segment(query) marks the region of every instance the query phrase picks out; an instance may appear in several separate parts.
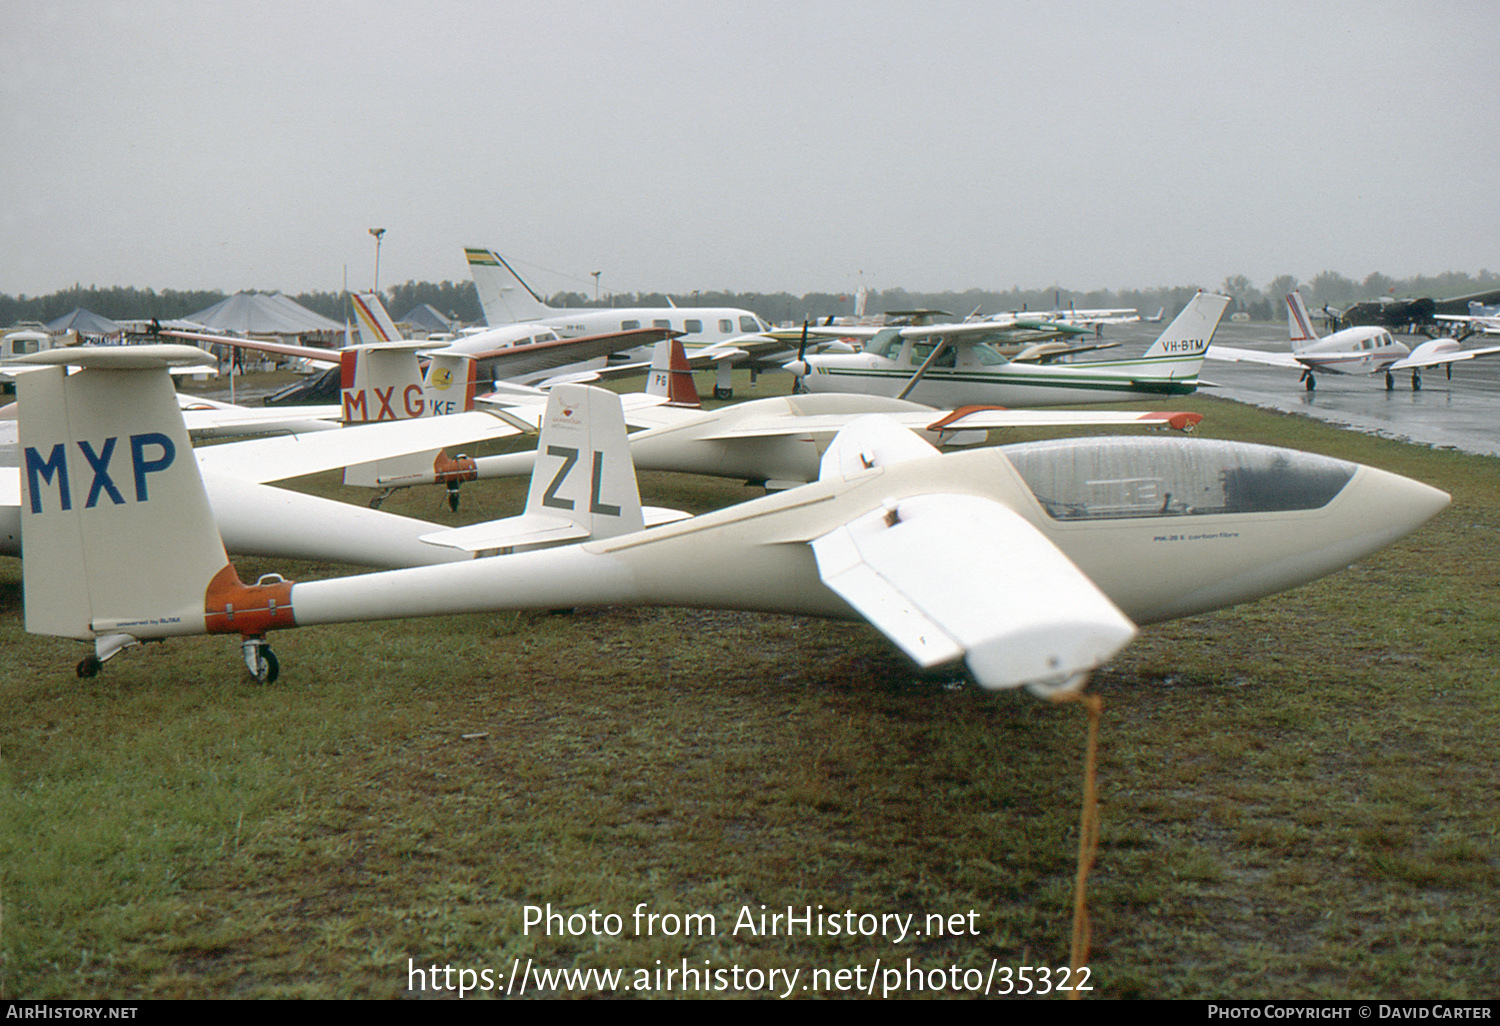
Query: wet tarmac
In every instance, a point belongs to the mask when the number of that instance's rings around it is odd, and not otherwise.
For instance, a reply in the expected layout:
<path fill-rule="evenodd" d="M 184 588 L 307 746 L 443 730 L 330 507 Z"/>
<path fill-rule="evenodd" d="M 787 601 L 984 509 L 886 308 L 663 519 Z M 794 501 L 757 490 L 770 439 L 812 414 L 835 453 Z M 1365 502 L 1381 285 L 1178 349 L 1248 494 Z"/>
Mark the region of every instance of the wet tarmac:
<path fill-rule="evenodd" d="M 1500 455 L 1500 354 L 1454 364 L 1451 380 L 1440 367 L 1423 371 L 1420 390 L 1412 390 L 1410 372 L 1396 372 L 1394 390 L 1386 391 L 1384 375 L 1319 375 L 1315 392 L 1306 392 L 1297 370 L 1254 364 L 1207 360 L 1199 378 L 1217 387 L 1200 387 L 1205 394 L 1220 396 L 1261 407 L 1317 418 L 1352 429 L 1426 445 L 1488 455 Z M 1289 348 L 1284 324 L 1258 323 L 1246 324 L 1222 323 L 1213 341 L 1222 345 L 1287 352 Z M 1163 325 L 1106 326 L 1104 339 L 1120 341 L 1131 352 L 1155 339 Z M 1476 335 L 1463 344 L 1469 348 L 1497 344 Z M 1411 348 L 1426 340 L 1419 336 L 1396 336 Z"/>

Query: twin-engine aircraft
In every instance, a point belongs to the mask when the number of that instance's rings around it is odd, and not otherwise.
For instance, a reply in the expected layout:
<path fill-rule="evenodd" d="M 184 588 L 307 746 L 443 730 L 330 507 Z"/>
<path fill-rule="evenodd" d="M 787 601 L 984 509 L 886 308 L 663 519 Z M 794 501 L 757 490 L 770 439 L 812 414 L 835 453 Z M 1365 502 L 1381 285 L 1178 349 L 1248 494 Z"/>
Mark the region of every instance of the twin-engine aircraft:
<path fill-rule="evenodd" d="M 1208 349 L 1208 358 L 1236 362 L 1252 362 L 1299 369 L 1306 391 L 1315 391 L 1317 374 L 1384 374 L 1386 390 L 1394 390 L 1394 371 L 1410 370 L 1412 390 L 1421 389 L 1421 369 L 1442 366 L 1451 379 L 1452 365 L 1457 362 L 1500 353 L 1500 346 L 1466 350 L 1454 339 L 1430 339 L 1412 349 L 1394 338 L 1388 329 L 1378 326 L 1349 327 L 1322 338 L 1317 337 L 1301 294 L 1295 291 L 1287 295 L 1290 354 L 1214 345 Z"/>
<path fill-rule="evenodd" d="M 566 338 L 593 333 L 639 329 L 647 325 L 680 334 L 689 359 L 694 369 L 716 368 L 715 398 L 732 398 L 731 367 L 747 364 L 753 371 L 779 367 L 791 353 L 785 341 L 774 336 L 768 325 L 750 310 L 731 307 L 626 307 L 557 309 L 546 304 L 503 257 L 492 250 L 466 246 L 464 253 L 487 323 L 493 327 L 523 321 L 549 325 Z M 646 360 L 646 352 L 633 353 L 631 359 Z"/>
<path fill-rule="evenodd" d="M 1230 298 L 1199 292 L 1141 358 L 1051 364 L 1006 358 L 984 338 L 998 326 L 983 322 L 885 329 L 873 335 L 859 352 L 807 354 L 785 366 L 800 378 L 801 388 L 811 392 L 849 392 L 905 398 L 945 409 L 968 405 L 998 405 L 1016 408 L 1137 400 L 1189 394 L 1196 389 L 1202 360 Z"/>
<path fill-rule="evenodd" d="M 506 609 L 651 605 L 733 609 L 868 620 L 924 667 L 964 659 L 980 685 L 1056 693 L 1080 687 L 1088 674 L 1128 644 L 1141 624 L 1198 613 L 1268 595 L 1340 569 L 1415 529 L 1449 503 L 1447 494 L 1397 475 L 1327 457 L 1249 444 L 1179 438 L 1080 438 L 942 453 L 878 415 L 852 423 L 828 447 L 818 481 L 706 515 L 583 542 L 456 563 L 297 584 L 272 575 L 244 585 L 227 558 L 174 400 L 165 369 L 173 354 L 145 348 L 69 352 L 80 373 L 47 365 L 19 380 L 24 459 L 53 470 L 24 476 L 26 629 L 94 644 L 81 673 L 140 641 L 203 633 L 239 635 L 247 666 L 259 680 L 275 676 L 268 632 L 318 624 Z M 596 409 L 619 403 L 614 394 L 582 385 L 554 389 L 555 417 L 575 421 L 576 435 L 537 470 L 544 509 L 587 509 L 606 518 L 622 507 L 629 476 L 614 471 L 629 449 L 588 431 Z M 110 453 L 128 454 L 116 479 L 104 474 Z"/>

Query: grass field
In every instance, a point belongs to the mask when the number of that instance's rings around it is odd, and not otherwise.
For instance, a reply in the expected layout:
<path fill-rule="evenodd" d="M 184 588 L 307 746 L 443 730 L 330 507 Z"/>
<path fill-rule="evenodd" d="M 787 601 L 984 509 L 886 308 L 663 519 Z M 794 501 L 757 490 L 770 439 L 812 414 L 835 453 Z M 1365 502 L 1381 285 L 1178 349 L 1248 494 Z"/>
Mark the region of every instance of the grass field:
<path fill-rule="evenodd" d="M 1086 718 L 1023 693 L 982 693 L 954 673 L 923 674 L 867 626 L 721 612 L 609 609 L 562 615 L 505 613 L 286 632 L 275 639 L 283 676 L 273 687 L 249 683 L 232 639 L 190 639 L 128 652 L 89 682 L 72 674 L 84 647 L 22 632 L 20 561 L 0 565 L 0 997 L 391 997 L 466 982 L 504 987 L 513 967 L 626 970 L 619 993 L 693 993 L 651 974 L 685 965 L 781 992 L 768 972 L 801 970 L 793 993 L 837 995 L 901 969 L 898 994 L 954 996 L 998 967 L 1067 965 Z M 1151 628 L 1089 685 L 1105 704 L 1098 757 L 1102 838 L 1089 889 L 1092 997 L 1495 998 L 1500 977 L 1497 618 L 1500 577 L 1500 478 L 1497 460 L 1415 447 L 1207 398 L 1173 405 L 1206 413 L 1200 433 L 1322 451 L 1409 475 L 1452 492 L 1454 505 L 1407 540 L 1336 576 L 1251 605 Z M 742 915 L 788 909 L 944 918 L 946 936 L 768 936 L 734 928 Z M 520 483 L 469 485 L 456 518 L 436 488 L 398 494 L 384 508 L 447 523 L 507 515 L 521 507 Z M 733 482 L 642 474 L 645 501 L 703 511 L 758 493 Z M 527 907 L 549 907 L 594 929 L 526 928 Z M 245 561 L 243 578 L 273 568 L 304 579 L 344 568 Z M 649 936 L 631 916 L 638 906 L 659 916 Z M 308 488 L 348 496 L 334 480 L 317 479 Z M 580 993 L 554 981 L 527 993 Z"/>

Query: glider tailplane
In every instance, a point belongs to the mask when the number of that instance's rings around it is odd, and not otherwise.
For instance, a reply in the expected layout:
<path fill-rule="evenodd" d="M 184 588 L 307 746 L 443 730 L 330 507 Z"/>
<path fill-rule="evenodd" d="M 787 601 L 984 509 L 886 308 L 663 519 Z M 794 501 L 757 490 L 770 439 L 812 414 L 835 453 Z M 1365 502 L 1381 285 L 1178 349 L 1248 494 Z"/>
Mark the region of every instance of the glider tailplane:
<path fill-rule="evenodd" d="M 676 407 L 701 408 L 701 400 L 694 383 L 692 369 L 687 360 L 681 341 L 676 338 L 660 340 L 655 344 L 646 389 L 647 394 L 667 397 L 667 405 Z"/>
<path fill-rule="evenodd" d="M 642 530 L 644 519 L 620 398 L 608 390 L 580 384 L 561 384 L 551 389 L 540 432 L 537 455 L 526 502 L 526 514 L 570 520 L 592 538 L 606 538 Z"/>
<path fill-rule="evenodd" d="M 543 320 L 556 315 L 557 311 L 550 307 L 531 289 L 499 254 L 487 249 L 466 247 L 465 255 L 487 324 L 492 327 L 527 321 Z"/>
<path fill-rule="evenodd" d="M 174 345 L 67 350 L 65 361 L 83 369 L 70 376 L 63 359 L 42 361 L 55 365 L 19 376 L 21 470 L 26 630 L 35 633 L 94 641 L 97 655 L 79 665 L 80 675 L 93 675 L 101 661 L 142 640 L 204 632 L 206 596 L 213 581 L 232 574 L 167 370 L 200 350 Z"/>

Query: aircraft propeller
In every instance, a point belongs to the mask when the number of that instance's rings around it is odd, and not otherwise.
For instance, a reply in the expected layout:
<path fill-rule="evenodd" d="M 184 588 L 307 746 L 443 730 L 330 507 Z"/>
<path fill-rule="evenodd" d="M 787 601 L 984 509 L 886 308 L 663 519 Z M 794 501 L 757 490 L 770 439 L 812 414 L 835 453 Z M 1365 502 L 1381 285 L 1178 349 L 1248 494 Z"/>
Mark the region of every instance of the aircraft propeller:
<path fill-rule="evenodd" d="M 793 394 L 799 394 L 807 391 L 803 383 L 803 375 L 806 371 L 805 356 L 809 326 L 808 321 L 804 320 L 797 353 L 797 361 L 803 372 L 795 375 L 792 390 Z"/>

